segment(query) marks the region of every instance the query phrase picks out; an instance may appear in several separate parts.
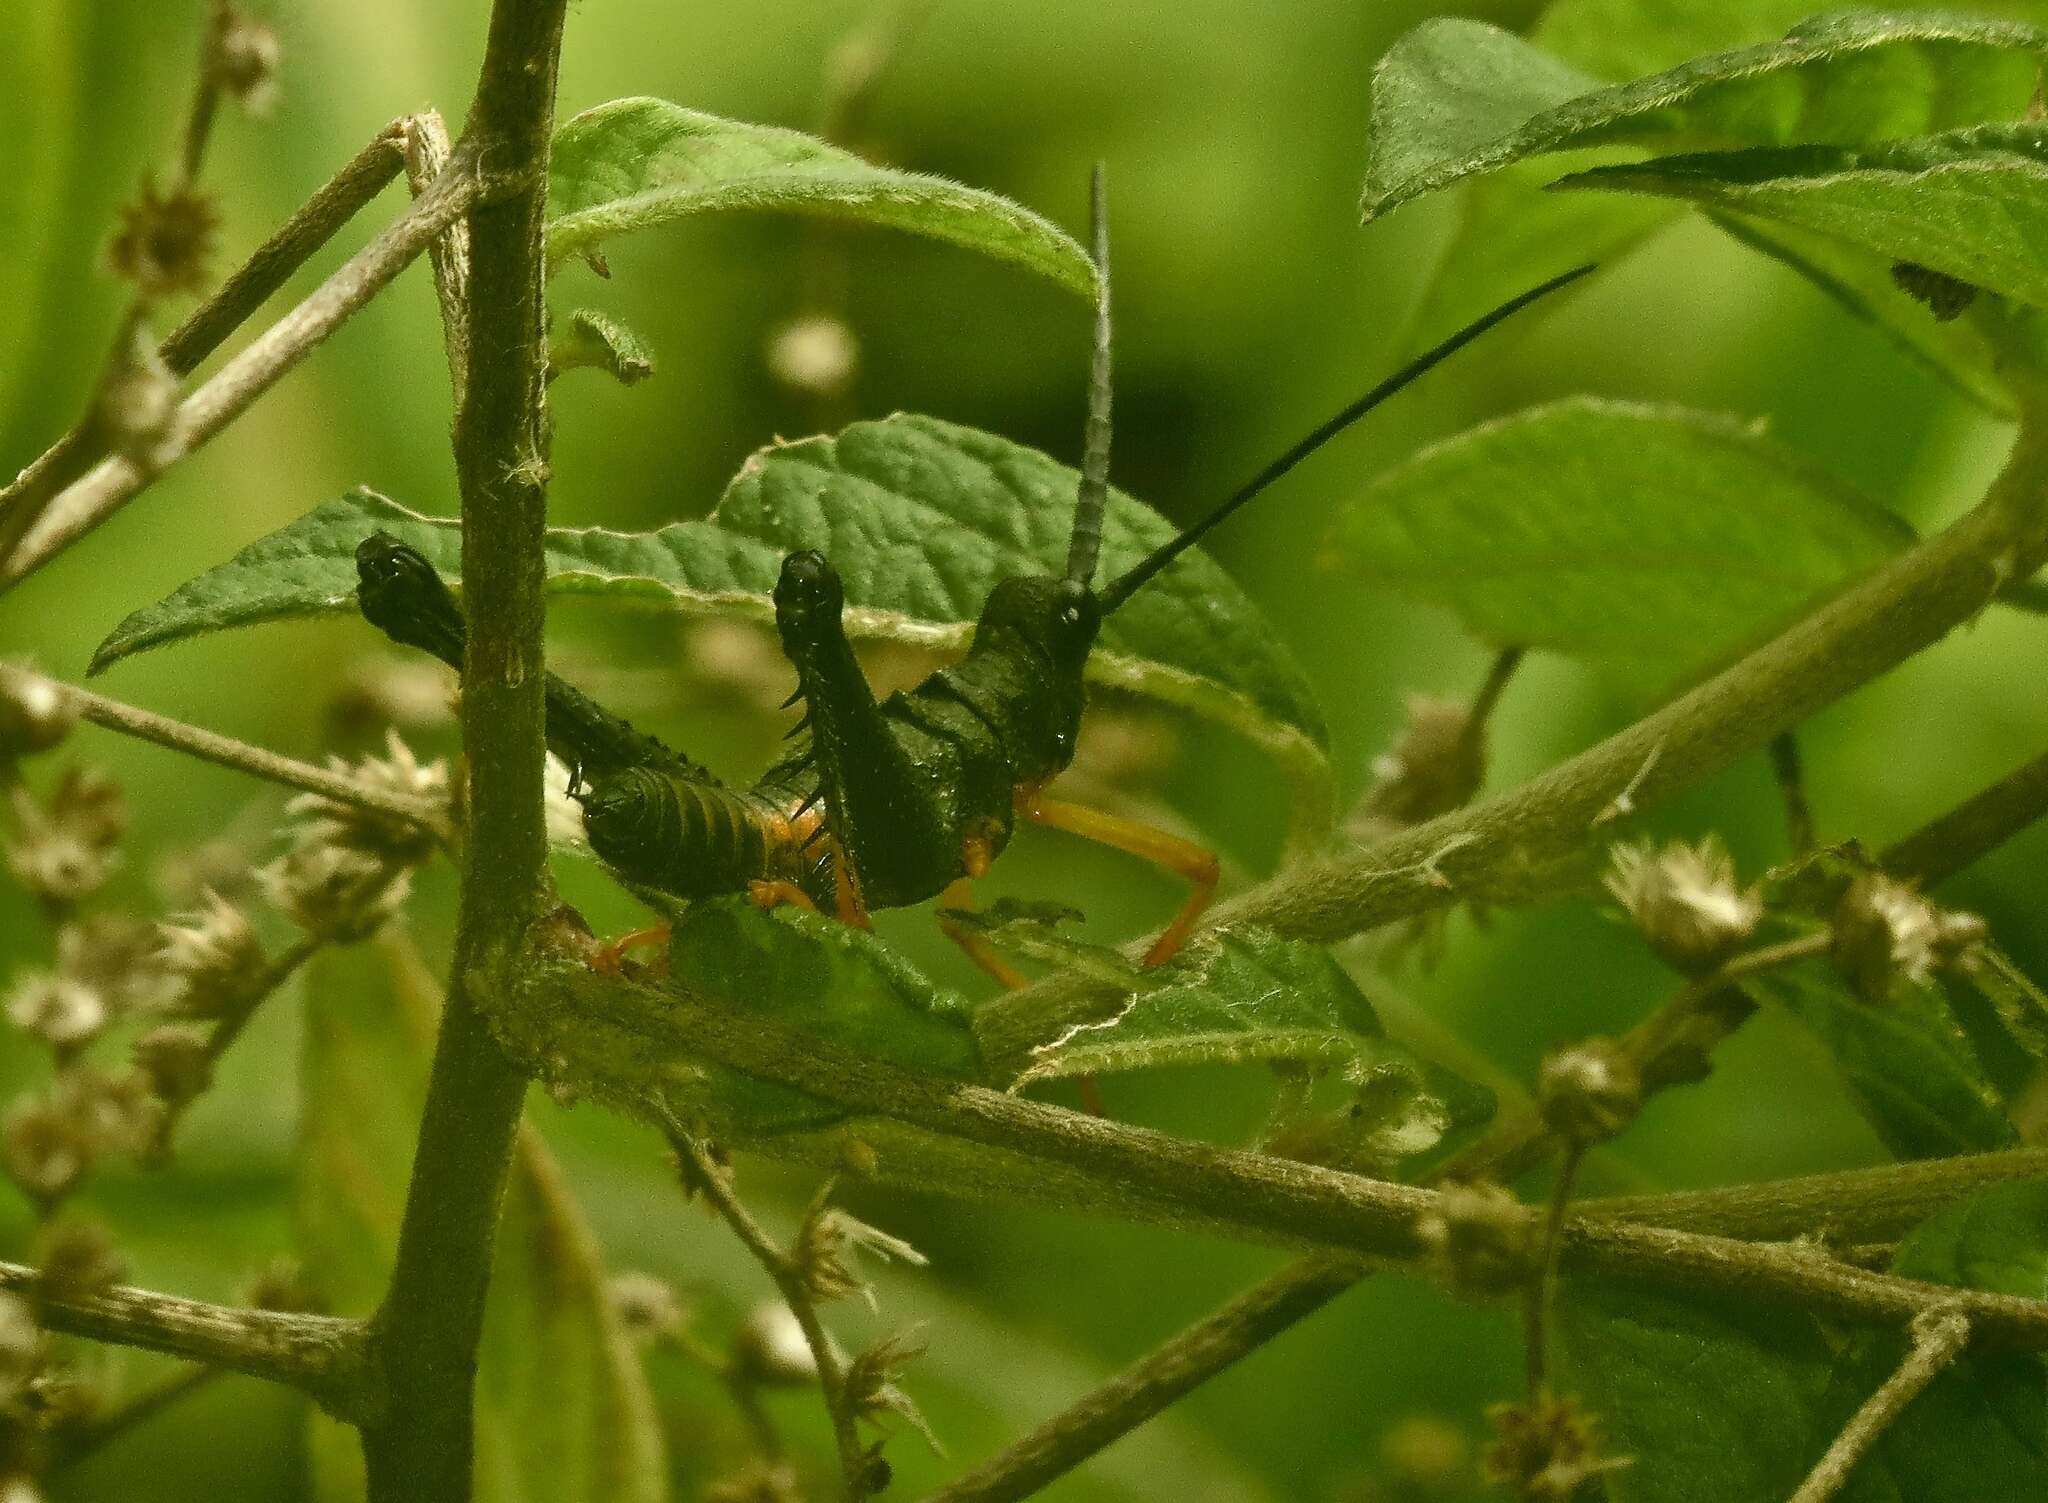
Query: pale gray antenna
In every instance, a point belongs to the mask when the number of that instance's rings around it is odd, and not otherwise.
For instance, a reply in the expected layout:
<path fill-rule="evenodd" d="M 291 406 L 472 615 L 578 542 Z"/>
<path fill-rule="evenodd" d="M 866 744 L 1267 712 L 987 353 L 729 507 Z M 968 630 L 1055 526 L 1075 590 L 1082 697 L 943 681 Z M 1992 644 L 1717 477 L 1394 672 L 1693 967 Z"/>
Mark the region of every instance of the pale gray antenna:
<path fill-rule="evenodd" d="M 1081 476 L 1065 578 L 1084 584 L 1091 583 L 1100 551 L 1108 490 L 1112 416 L 1111 295 L 1105 165 L 1098 161 L 1091 175 L 1090 213 L 1092 251 L 1098 287 Z"/>

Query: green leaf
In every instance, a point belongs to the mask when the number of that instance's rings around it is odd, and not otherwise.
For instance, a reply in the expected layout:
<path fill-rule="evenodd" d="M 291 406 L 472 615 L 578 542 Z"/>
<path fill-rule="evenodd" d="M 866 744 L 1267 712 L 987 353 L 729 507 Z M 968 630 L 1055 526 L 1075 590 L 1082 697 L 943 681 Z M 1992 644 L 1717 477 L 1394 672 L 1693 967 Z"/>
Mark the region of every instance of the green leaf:
<path fill-rule="evenodd" d="M 615 1317 L 600 1251 L 539 1135 L 526 1127 L 519 1135 L 496 1253 L 477 1376 L 477 1503 L 660 1503 L 667 1495 L 661 1435 L 639 1358 Z M 304 1094 L 297 1203 L 301 1250 L 310 1280 L 339 1313 L 368 1315 L 381 1295 L 397 1241 L 433 1046 L 439 990 L 405 940 L 387 937 L 371 947 L 322 954 L 311 965 L 301 1070 Z M 336 1500 L 362 1497 L 361 1462 L 353 1431 L 316 1416 L 311 1434 L 316 1497 Z"/>
<path fill-rule="evenodd" d="M 987 592 L 1002 576 L 1063 568 L 1078 476 L 1065 465 L 1002 438 L 924 417 L 902 415 L 759 451 L 746 462 L 711 517 L 633 534 L 594 528 L 549 530 L 546 565 L 551 592 L 771 620 L 771 590 L 786 552 L 815 546 L 834 559 L 846 581 L 848 633 L 950 651 L 964 648 Z M 1275 750 L 1309 782 L 1324 775 L 1325 727 L 1306 677 L 1241 590 L 1212 561 L 1192 553 L 1163 573 L 1106 622 L 1088 669 L 1093 680 L 1171 703 L 1222 722 Z M 123 621 L 95 653 L 93 672 L 142 649 L 231 626 L 354 608 L 354 547 L 378 527 L 415 546 L 452 580 L 460 575 L 457 523 L 418 515 L 365 489 L 324 505 Z M 1175 532 L 1170 522 L 1118 492 L 1109 505 L 1102 556 L 1104 577 L 1126 568 Z"/>
<path fill-rule="evenodd" d="M 709 212 L 743 210 L 808 214 L 900 229 L 962 246 L 1024 266 L 1092 299 L 1096 277 L 1087 252 L 1057 226 L 1005 198 L 932 176 L 876 167 L 858 156 L 800 132 L 724 119 L 646 97 L 617 100 L 575 115 L 557 131 L 549 171 L 547 253 L 551 266 L 622 233 Z"/>
<path fill-rule="evenodd" d="M 1928 1158 L 2014 1146 L 2016 1135 L 1965 1036 L 1934 988 L 1899 985 L 1889 1001 L 1873 1004 L 1852 993 L 1830 964 L 1814 962 L 1767 974 L 1745 984 L 1780 1005 L 1812 1031 L 1830 1053 L 1852 1098 L 1890 1149 L 1903 1158 Z"/>
<path fill-rule="evenodd" d="M 930 1074 L 977 1081 L 983 1071 L 963 1000 L 935 985 L 870 932 L 790 906 L 767 911 L 743 896 L 682 905 L 662 904 L 673 925 L 669 950 L 670 984 L 701 1000 L 722 1001 L 734 1009 L 864 1055 Z M 669 1103 L 683 1121 L 706 1119 L 719 1134 L 741 1139 L 819 1127 L 844 1117 L 841 1109 L 784 1086 L 713 1064 L 698 1064 L 674 1087 Z"/>
<path fill-rule="evenodd" d="M 1746 1503 L 1789 1497 L 1818 1455 L 1816 1424 L 1833 1358 L 1816 1322 L 1803 1312 L 1683 1298 L 1634 1285 L 1573 1280 L 1563 1288 L 1556 1308 L 1569 1370 L 1569 1384 L 1599 1421 L 1602 1450 L 1633 1460 L 1608 1478 L 1607 1495 L 1616 1503 Z"/>
<path fill-rule="evenodd" d="M 1542 648 L 1593 661 L 1655 688 L 1707 666 L 1884 559 L 1911 538 L 1906 525 L 1748 425 L 1725 416 L 1580 398 L 1525 411 L 1433 445 L 1380 477 L 1338 517 L 1324 559 L 1367 582 L 1450 610 L 1492 645 Z"/>
<path fill-rule="evenodd" d="M 547 362 L 550 381 L 569 369 L 586 368 L 600 369 L 628 387 L 654 374 L 655 366 L 651 353 L 636 334 L 615 320 L 592 310 L 579 309 L 569 314 L 564 328 L 551 334 Z"/>
<path fill-rule="evenodd" d="M 2003 124 L 1855 148 L 1817 146 L 1662 157 L 1639 165 L 1604 167 L 1566 177 L 1559 187 L 1609 189 L 1673 198 L 1805 229 L 1894 261 L 1923 265 L 1967 283 L 2039 308 L 2048 303 L 2048 124 Z"/>
<path fill-rule="evenodd" d="M 1826 236 L 1786 224 L 1719 212 L 1710 214 L 1716 224 L 1739 241 L 1786 264 L 1956 388 L 1963 395 L 1995 413 L 2009 414 L 2015 409 L 2012 395 L 1998 374 L 2002 351 L 1979 318 L 1938 319 L 1900 287 L 1892 269 L 1897 264 Z"/>
<path fill-rule="evenodd" d="M 1711 9 L 1576 4 L 1553 6 L 1532 44 L 1472 21 L 1432 20 L 1397 42 L 1376 69 L 1364 211 L 1368 220 L 1461 179 L 1497 174 L 1471 190 L 1458 231 L 1426 297 L 1414 340 L 1427 344 L 1535 280 L 1591 260 L 1611 260 L 1672 219 L 1649 202 L 1565 206 L 1536 192 L 1558 169 L 1535 159 L 1558 153 L 1712 150 L 1816 142 L 1847 145 L 2022 117 L 2027 107 L 2048 33 L 2031 26 L 1925 13 L 1835 15 L 1802 24 L 1782 40 L 1702 57 L 1630 83 L 1601 88 L 1592 74 L 1613 76 L 1649 67 L 1674 45 L 1746 40 L 1783 16 L 1783 6 L 1730 5 Z M 1561 166 L 1588 165 L 1582 155 Z"/>
<path fill-rule="evenodd" d="M 1351 1092 L 1348 1102 L 1330 1115 L 1297 1114 L 1276 1133 L 1267 1150 L 1289 1156 L 1407 1176 L 1440 1159 L 1493 1115 L 1493 1094 L 1415 1056 L 1385 1035 L 1375 1011 L 1340 964 L 1323 948 L 1256 929 L 1226 929 L 1197 936 L 1171 963 L 1141 970 L 1113 951 L 1079 944 L 1022 921 L 985 927 L 991 941 L 1037 958 L 1055 958 L 1126 993 L 1120 1008 L 1101 1021 L 1076 1025 L 1029 1050 L 1029 1062 L 1007 1085 L 1012 1092 L 1042 1079 L 1204 1065 L 1270 1062 L 1343 1078 Z"/>
<path fill-rule="evenodd" d="M 1885 1430 L 1842 1494 L 1844 1503 L 1979 1503 L 1979 1499 L 2048 1497 L 2048 1369 L 2036 1353 L 1971 1354 L 1935 1379 Z M 1891 1270 L 1906 1277 L 2039 1299 L 2048 1296 L 2048 1184 L 2015 1183 L 1996 1186 L 1937 1214 L 1901 1243 Z M 1825 1434 L 1840 1426 L 1897 1367 L 1908 1347 L 1904 1333 L 1865 1334 L 1841 1357 L 1823 1420 Z"/>

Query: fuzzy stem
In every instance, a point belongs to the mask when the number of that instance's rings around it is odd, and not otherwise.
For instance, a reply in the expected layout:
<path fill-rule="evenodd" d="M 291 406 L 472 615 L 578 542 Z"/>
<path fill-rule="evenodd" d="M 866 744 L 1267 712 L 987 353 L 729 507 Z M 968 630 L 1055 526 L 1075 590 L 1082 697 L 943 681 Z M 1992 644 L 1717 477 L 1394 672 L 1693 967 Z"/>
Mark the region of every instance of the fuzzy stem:
<path fill-rule="evenodd" d="M 375 1407 L 366 1355 L 366 1330 L 360 1322 L 325 1316 L 224 1307 L 121 1285 L 90 1294 L 43 1294 L 37 1269 L 0 1262 L 0 1289 L 29 1300 L 39 1326 L 49 1331 L 163 1353 L 305 1390 L 341 1418 L 359 1418 Z"/>
<path fill-rule="evenodd" d="M 1839 1494 L 1857 1463 L 1867 1455 L 1885 1430 L 1925 1388 L 1962 1354 L 1971 1336 L 1970 1322 L 1961 1312 L 1943 1308 L 1925 1310 L 1911 1324 L 1912 1345 L 1900 1366 L 1856 1413 L 1792 1497 L 1789 1503 L 1823 1503 Z"/>
<path fill-rule="evenodd" d="M 1584 1144 L 1573 1142 L 1560 1165 L 1546 1207 L 1536 1256 L 1524 1298 L 1524 1322 L 1528 1395 L 1532 1404 L 1539 1400 L 1549 1387 L 1548 1341 L 1558 1281 L 1562 1230 L 1584 1154 Z"/>
<path fill-rule="evenodd" d="M 292 759 L 251 744 L 76 687 L 45 679 L 75 706 L 81 718 L 111 730 L 364 811 L 415 825 L 444 841 L 452 835 L 448 811 L 428 801 L 394 795 L 337 772 Z M 34 678 L 28 671 L 9 666 L 0 671 Z"/>
<path fill-rule="evenodd" d="M 454 409 L 460 411 L 465 399 L 468 352 L 466 300 L 469 271 L 469 245 L 467 225 L 459 220 L 430 245 L 429 252 L 443 325 L 444 348 L 449 366 Z M 406 120 L 405 163 L 408 184 L 415 197 L 423 194 L 449 163 L 453 148 L 444 122 L 438 113 L 429 109 Z"/>
<path fill-rule="evenodd" d="M 496 0 L 467 131 L 451 162 L 414 205 L 425 248 L 455 219 L 440 212 L 464 184 L 471 262 L 462 327 L 468 332 L 468 365 L 454 435 L 463 524 L 462 564 L 469 629 L 463 676 L 462 723 L 472 832 L 464 854 L 454 967 L 438 1036 L 393 1274 L 375 1320 L 390 1403 L 386 1418 L 361 1430 L 370 1503 L 457 1503 L 471 1494 L 476 1362 L 495 1237 L 527 1082 L 492 1034 L 478 1003 L 504 983 L 545 900 L 547 847 L 543 809 L 543 546 L 547 469 L 542 241 L 547 165 L 566 0 Z M 475 162 L 487 162 L 503 191 L 472 204 Z"/>

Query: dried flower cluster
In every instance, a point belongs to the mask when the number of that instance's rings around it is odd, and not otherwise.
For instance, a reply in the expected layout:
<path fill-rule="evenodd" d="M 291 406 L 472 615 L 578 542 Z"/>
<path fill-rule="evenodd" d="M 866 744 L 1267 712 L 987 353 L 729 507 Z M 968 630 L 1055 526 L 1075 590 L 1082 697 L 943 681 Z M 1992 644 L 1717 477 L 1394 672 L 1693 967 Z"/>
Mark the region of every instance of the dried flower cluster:
<path fill-rule="evenodd" d="M 885 1261 L 901 1261 L 921 1268 L 928 1261 L 914 1247 L 828 1204 L 832 1186 L 829 1182 L 812 1200 L 790 1251 L 790 1260 L 807 1295 L 821 1304 L 856 1295 L 875 1308 L 873 1289 L 851 1264 L 851 1253 L 859 1248 Z"/>
<path fill-rule="evenodd" d="M 1497 1438 L 1482 1460 L 1486 1476 L 1516 1497 L 1534 1503 L 1567 1503 L 1571 1500 L 1590 1498 L 1600 1476 L 1631 1464 L 1629 1459 L 1601 1455 L 1597 1439 L 1597 1422 L 1573 1401 L 1545 1393 L 1526 1403 L 1496 1405 L 1487 1412 Z"/>
<path fill-rule="evenodd" d="M 1846 980 L 1862 997 L 1879 1003 L 1887 999 L 1897 984 L 1923 985 L 1942 967 L 1967 963 L 1986 938 L 1985 924 L 1977 915 L 1939 909 L 1907 885 L 1878 873 L 1865 873 L 1850 882 L 1833 915 L 1832 957 Z"/>

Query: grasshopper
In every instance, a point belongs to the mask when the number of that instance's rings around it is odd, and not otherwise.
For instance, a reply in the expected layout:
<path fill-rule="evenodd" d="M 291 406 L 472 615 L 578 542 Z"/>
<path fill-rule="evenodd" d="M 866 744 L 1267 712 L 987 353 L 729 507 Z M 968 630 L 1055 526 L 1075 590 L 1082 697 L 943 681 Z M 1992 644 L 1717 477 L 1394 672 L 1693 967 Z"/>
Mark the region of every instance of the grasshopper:
<path fill-rule="evenodd" d="M 941 898 L 940 923 L 972 958 L 1009 987 L 1023 982 L 981 939 L 945 917 L 972 903 L 970 886 L 1003 852 L 1019 820 L 1065 830 L 1161 864 L 1190 881 L 1192 892 L 1144 959 L 1159 964 L 1181 948 L 1213 896 L 1219 875 L 1214 852 L 1132 820 L 1047 796 L 1046 787 L 1071 764 L 1084 705 L 1084 670 L 1103 620 L 1219 524 L 1365 414 L 1514 313 L 1588 272 L 1582 267 L 1525 292 L 1425 352 L 1305 435 L 1189 528 L 1098 590 L 1094 581 L 1108 495 L 1111 401 L 1111 333 L 1106 210 L 1100 169 L 1091 188 L 1092 242 L 1099 278 L 1084 454 L 1067 564 L 1062 574 L 1003 578 L 986 597 L 966 656 L 907 691 L 876 699 L 843 628 L 844 585 L 830 561 L 814 549 L 787 556 L 773 594 L 777 630 L 798 682 L 784 708 L 803 705 L 794 748 L 747 789 L 729 788 L 697 763 L 638 731 L 550 673 L 546 681 L 548 741 L 571 766 L 591 849 L 627 882 L 685 899 L 746 891 L 762 904 L 795 903 L 865 926 L 868 912 Z M 422 555 L 380 532 L 358 548 L 359 604 L 365 617 L 397 642 L 429 651 L 461 670 L 465 625 L 457 600 Z M 627 936 L 608 952 L 612 964 L 625 944 L 666 935 L 658 928 Z"/>

